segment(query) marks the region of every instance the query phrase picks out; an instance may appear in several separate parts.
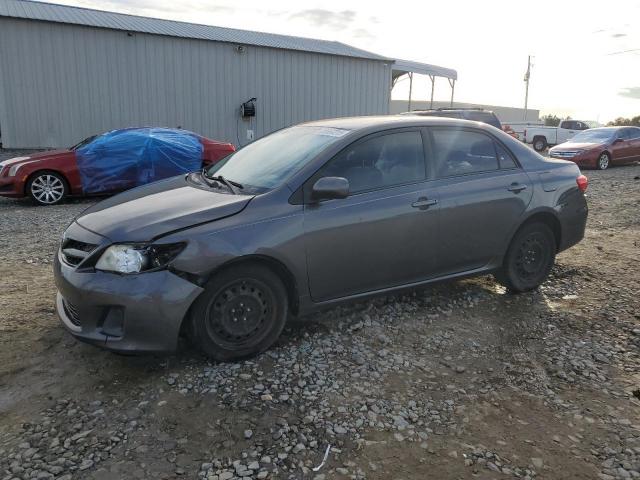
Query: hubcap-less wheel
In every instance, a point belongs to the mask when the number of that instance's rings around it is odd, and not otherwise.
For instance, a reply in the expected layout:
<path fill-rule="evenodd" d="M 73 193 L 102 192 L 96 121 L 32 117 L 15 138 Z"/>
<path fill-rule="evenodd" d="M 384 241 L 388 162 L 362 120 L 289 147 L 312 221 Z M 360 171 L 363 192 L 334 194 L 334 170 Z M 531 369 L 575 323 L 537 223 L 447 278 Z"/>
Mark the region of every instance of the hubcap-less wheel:
<path fill-rule="evenodd" d="M 65 191 L 65 187 L 61 179 L 54 175 L 50 174 L 43 174 L 36 177 L 31 183 L 30 190 L 31 194 L 36 201 L 42 204 L 48 204 L 48 205 L 57 203 L 63 198 Z"/>
<path fill-rule="evenodd" d="M 204 286 L 204 290 L 196 300 L 191 309 L 187 332 L 192 341 L 210 358 L 220 361 L 235 360 L 255 355 L 264 351 L 276 341 L 283 329 L 287 319 L 289 302 L 287 291 L 281 277 L 265 265 L 251 262 L 230 265 L 212 274 L 211 278 Z"/>
<path fill-rule="evenodd" d="M 600 170 L 604 170 L 608 168 L 609 164 L 609 157 L 606 153 L 602 153 L 598 159 L 598 167 Z"/>
<path fill-rule="evenodd" d="M 521 227 L 512 240 L 504 258 L 502 268 L 495 272 L 496 279 L 513 292 L 523 292 L 531 290 L 539 286 L 549 274 L 554 263 L 556 250 L 556 238 L 549 226 L 543 223 L 534 222 Z"/>
<path fill-rule="evenodd" d="M 258 279 L 241 279 L 233 282 L 220 289 L 210 306 L 207 317 L 206 329 L 208 334 L 215 342 L 228 348 L 236 348 L 258 340 L 266 333 L 271 325 L 274 308 L 275 298 L 269 287 Z"/>
<path fill-rule="evenodd" d="M 546 245 L 546 240 L 542 234 L 535 232 L 532 233 L 523 240 L 519 247 L 515 262 L 517 274 L 521 277 L 522 280 L 527 281 L 538 276 L 546 266 L 548 261 L 548 249 Z"/>

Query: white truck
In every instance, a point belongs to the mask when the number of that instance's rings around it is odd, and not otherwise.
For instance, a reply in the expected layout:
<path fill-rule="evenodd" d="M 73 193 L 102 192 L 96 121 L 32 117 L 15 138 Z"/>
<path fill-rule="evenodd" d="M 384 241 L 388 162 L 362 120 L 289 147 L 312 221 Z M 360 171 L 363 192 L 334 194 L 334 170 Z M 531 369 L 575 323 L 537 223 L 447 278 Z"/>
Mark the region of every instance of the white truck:
<path fill-rule="evenodd" d="M 591 128 L 586 122 L 574 120 L 562 120 L 558 127 L 548 127 L 544 126 L 536 127 L 528 127 L 524 129 L 523 142 L 533 144 L 533 148 L 540 153 L 548 147 L 556 145 L 565 142 L 579 132 Z"/>

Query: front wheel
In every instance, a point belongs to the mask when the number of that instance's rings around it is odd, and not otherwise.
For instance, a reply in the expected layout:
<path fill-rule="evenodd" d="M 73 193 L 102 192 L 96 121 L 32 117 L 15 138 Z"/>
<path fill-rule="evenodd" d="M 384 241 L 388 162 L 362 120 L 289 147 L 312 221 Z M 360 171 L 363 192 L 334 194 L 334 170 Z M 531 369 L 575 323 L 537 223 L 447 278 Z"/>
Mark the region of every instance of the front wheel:
<path fill-rule="evenodd" d="M 192 342 L 211 358 L 220 361 L 231 361 L 256 355 L 266 350 L 275 343 L 285 325 L 288 313 L 288 299 L 287 292 L 280 278 L 270 270 L 260 265 L 246 264 L 228 268 L 217 274 L 205 285 L 205 290 L 196 301 L 192 309 L 190 334 Z"/>
<path fill-rule="evenodd" d="M 39 172 L 32 176 L 27 185 L 27 192 L 34 202 L 40 205 L 52 205 L 60 203 L 67 194 L 68 190 L 66 181 L 59 173 L 44 171 Z"/>
<path fill-rule="evenodd" d="M 598 158 L 596 165 L 599 170 L 605 170 L 609 167 L 610 161 L 610 157 L 608 153 L 606 152 L 602 152 Z"/>
<path fill-rule="evenodd" d="M 546 279 L 554 264 L 556 249 L 555 236 L 549 227 L 542 223 L 532 223 L 521 228 L 514 237 L 505 256 L 501 270 L 496 275 L 497 280 L 511 291 L 518 293 L 529 291 L 535 289 Z"/>

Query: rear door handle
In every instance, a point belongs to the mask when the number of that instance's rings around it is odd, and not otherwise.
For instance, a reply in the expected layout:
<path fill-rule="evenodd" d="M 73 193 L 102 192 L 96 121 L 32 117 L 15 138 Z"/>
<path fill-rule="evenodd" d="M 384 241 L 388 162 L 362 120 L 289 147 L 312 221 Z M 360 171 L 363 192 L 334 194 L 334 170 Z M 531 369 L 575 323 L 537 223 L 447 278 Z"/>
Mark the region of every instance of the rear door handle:
<path fill-rule="evenodd" d="M 428 208 L 437 204 L 439 202 L 435 199 L 429 199 L 425 197 L 420 197 L 417 201 L 413 202 L 411 206 L 414 208 L 424 209 L 428 209 Z"/>
<path fill-rule="evenodd" d="M 523 184 L 516 183 L 512 183 L 508 188 L 508 190 L 515 193 L 519 193 L 524 190 L 527 189 L 527 185 Z"/>

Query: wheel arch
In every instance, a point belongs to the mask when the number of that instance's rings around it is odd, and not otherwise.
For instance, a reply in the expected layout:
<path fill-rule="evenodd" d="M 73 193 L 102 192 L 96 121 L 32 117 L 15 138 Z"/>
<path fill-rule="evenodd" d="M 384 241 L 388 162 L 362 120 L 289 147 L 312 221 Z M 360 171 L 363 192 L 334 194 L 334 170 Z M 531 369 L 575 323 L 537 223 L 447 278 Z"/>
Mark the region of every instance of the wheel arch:
<path fill-rule="evenodd" d="M 24 196 L 30 196 L 29 187 L 32 180 L 36 175 L 46 173 L 53 173 L 60 176 L 65 184 L 66 189 L 66 193 L 68 196 L 71 192 L 71 185 L 67 177 L 64 172 L 55 169 L 49 168 L 41 168 L 29 173 L 24 183 Z"/>
<path fill-rule="evenodd" d="M 294 276 L 284 263 L 270 256 L 255 254 L 250 254 L 232 259 L 218 266 L 200 278 L 191 280 L 203 286 L 214 276 L 227 269 L 240 265 L 249 264 L 265 266 L 279 277 L 283 283 L 288 297 L 289 308 L 292 313 L 297 314 L 299 310 L 299 291 L 297 283 Z M 180 335 L 183 336 L 188 333 L 191 328 L 191 320 L 192 310 L 196 300 L 194 300 L 181 322 L 180 329 Z"/>
<path fill-rule="evenodd" d="M 288 267 L 281 261 L 271 256 L 256 254 L 251 254 L 232 259 L 220 265 L 208 273 L 203 279 L 205 283 L 211 279 L 214 275 L 218 274 L 222 271 L 243 264 L 251 264 L 264 266 L 277 275 L 283 283 L 287 292 L 290 310 L 296 314 L 298 310 L 299 289 L 295 277 Z"/>
<path fill-rule="evenodd" d="M 556 246 L 556 252 L 560 249 L 562 238 L 562 229 L 560 221 L 555 214 L 546 210 L 536 212 L 524 219 L 510 237 L 509 246 L 517 233 L 524 227 L 533 223 L 542 223 L 548 226 L 552 231 L 554 235 Z"/>

